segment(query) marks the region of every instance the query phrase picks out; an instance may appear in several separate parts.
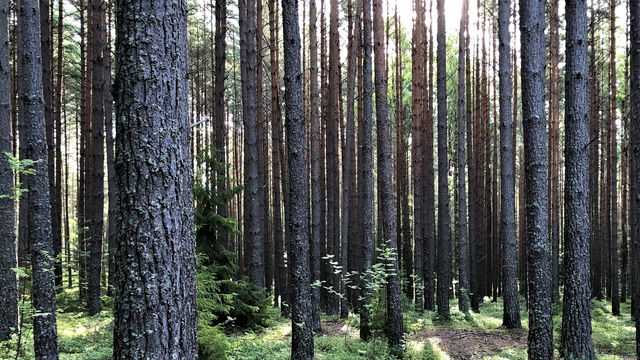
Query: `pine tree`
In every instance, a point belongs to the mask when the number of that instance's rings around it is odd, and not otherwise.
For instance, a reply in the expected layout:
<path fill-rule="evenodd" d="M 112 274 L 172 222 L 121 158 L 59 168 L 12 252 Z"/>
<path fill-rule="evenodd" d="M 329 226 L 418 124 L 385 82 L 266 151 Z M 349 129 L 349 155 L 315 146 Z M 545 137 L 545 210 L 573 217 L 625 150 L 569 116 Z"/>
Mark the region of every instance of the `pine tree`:
<path fill-rule="evenodd" d="M 305 145 L 305 122 L 303 106 L 300 61 L 300 52 L 301 46 L 298 23 L 298 11 L 297 0 L 284 0 L 282 4 L 283 18 L 285 81 L 285 101 L 287 124 L 287 142 L 288 164 L 290 180 L 289 201 L 289 216 L 288 220 L 291 263 L 290 273 L 292 288 L 292 345 L 291 358 L 295 360 L 311 360 L 314 356 L 314 348 L 310 285 L 308 221 L 308 198 L 307 159 Z"/>
<path fill-rule="evenodd" d="M 58 358 L 57 349 L 57 330 L 55 310 L 55 284 L 51 220 L 51 206 L 49 196 L 49 179 L 47 149 L 45 141 L 45 104 L 42 78 L 40 16 L 40 6 L 36 0 L 22 0 L 19 4 L 18 30 L 20 34 L 18 42 L 18 55 L 21 78 L 18 91 L 21 108 L 19 121 L 22 125 L 25 152 L 20 157 L 37 161 L 33 168 L 38 176 L 32 176 L 29 182 L 29 189 L 26 242 L 30 245 L 32 273 L 32 305 L 37 316 L 33 317 L 34 350 L 36 358 L 41 359 L 54 360 Z"/>
<path fill-rule="evenodd" d="M 571 0 L 566 2 L 567 34 L 566 102 L 565 139 L 566 169 L 565 202 L 565 211 L 566 217 L 564 249 L 564 280 L 563 315 L 561 339 L 561 352 L 564 358 L 595 359 L 595 354 L 591 337 L 590 291 L 589 280 L 589 240 L 588 163 L 587 154 L 584 150 L 589 140 L 588 102 L 587 95 L 588 80 L 587 49 L 587 8 L 585 0 Z"/>
<path fill-rule="evenodd" d="M 189 148 L 190 128 L 188 114 L 187 59 L 187 7 L 185 2 L 177 0 L 164 3 L 116 1 L 116 81 L 115 85 L 116 123 L 116 172 L 119 208 L 117 233 L 114 350 L 114 359 L 163 358 L 177 358 L 190 359 L 197 357 L 196 324 L 194 222 L 193 214 L 192 173 Z M 154 77 L 139 77 L 140 73 L 155 73 Z M 154 19 L 166 19 L 160 23 Z M 141 56 L 148 61 L 139 61 Z"/>
<path fill-rule="evenodd" d="M 545 32 L 545 0 L 520 0 L 520 28 L 521 32 L 523 123 L 526 185 L 526 242 L 528 246 L 529 314 L 529 326 L 528 353 L 530 359 L 553 359 L 553 342 L 552 333 L 553 329 L 551 307 L 551 253 L 549 245 L 548 223 L 548 193 L 547 174 L 548 170 L 546 120 L 544 103 L 545 93 Z"/>
<path fill-rule="evenodd" d="M 515 211 L 515 149 L 512 111 L 511 56 L 511 39 L 510 28 L 511 0 L 500 0 L 499 5 L 499 48 L 500 110 L 500 164 L 501 168 L 500 175 L 501 194 L 500 207 L 500 242 L 502 246 L 502 281 L 504 301 L 503 316 L 503 325 L 508 328 L 517 328 L 521 327 L 518 292 L 517 287 L 517 274 L 518 264 L 516 234 Z"/>
<path fill-rule="evenodd" d="M 9 42 L 9 30 L 8 26 L 9 12 L 8 0 L 0 0 L 0 223 L 4 225 L 0 229 L 0 286 L 3 290 L 0 294 L 0 309 L 4 309 L 0 313 L 0 341 L 8 340 L 10 336 L 18 327 L 18 299 L 17 278 L 16 274 L 12 269 L 17 267 L 17 256 L 15 224 L 15 199 L 11 198 L 14 186 L 14 176 L 6 154 L 12 154 L 12 123 L 10 102 L 11 88 L 9 62 L 10 55 Z"/>

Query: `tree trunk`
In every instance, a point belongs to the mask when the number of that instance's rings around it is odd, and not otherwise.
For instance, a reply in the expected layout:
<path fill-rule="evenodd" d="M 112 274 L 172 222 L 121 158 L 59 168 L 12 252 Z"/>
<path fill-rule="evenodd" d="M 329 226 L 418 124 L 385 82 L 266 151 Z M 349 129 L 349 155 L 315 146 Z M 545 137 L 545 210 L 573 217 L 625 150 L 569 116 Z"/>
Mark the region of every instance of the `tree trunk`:
<path fill-rule="evenodd" d="M 262 229 L 260 221 L 259 197 L 261 193 L 259 189 L 258 169 L 259 163 L 258 157 L 257 130 L 257 110 L 256 101 L 257 91 L 256 87 L 257 81 L 256 28 L 256 5 L 255 0 L 240 0 L 239 4 L 240 8 L 241 58 L 242 91 L 244 135 L 244 217 L 243 221 L 244 229 L 244 239 L 248 242 L 249 278 L 252 283 L 261 288 L 265 288 L 264 243 Z"/>
<path fill-rule="evenodd" d="M 61 134 L 62 124 L 62 96 L 63 66 L 63 1 L 59 0 L 58 5 L 57 32 L 57 67 L 54 104 L 55 106 L 55 117 L 54 121 L 55 131 L 55 185 L 52 194 L 52 225 L 54 254 L 56 254 L 55 271 L 55 280 L 57 286 L 61 286 L 63 278 L 62 263 L 62 186 L 62 138 Z"/>
<path fill-rule="evenodd" d="M 609 102 L 610 114 L 609 121 L 610 125 L 609 178 L 611 192 L 610 197 L 610 221 L 611 223 L 609 245 L 610 243 L 610 261 L 609 266 L 610 280 L 609 287 L 611 292 L 612 310 L 612 314 L 617 316 L 620 315 L 620 299 L 618 277 L 618 223 L 617 168 L 617 159 L 618 155 L 617 142 L 617 127 L 616 123 L 617 119 L 616 52 L 616 43 L 615 39 L 616 27 L 616 0 L 611 0 L 610 4 L 610 41 L 609 86 Z"/>
<path fill-rule="evenodd" d="M 373 157 L 372 152 L 372 122 L 373 112 L 372 93 L 373 89 L 372 78 L 372 63 L 371 59 L 372 45 L 371 32 L 372 28 L 371 9 L 371 0 L 363 0 L 363 47 L 364 51 L 363 62 L 363 92 L 362 161 L 360 165 L 362 172 L 362 182 L 359 187 L 361 199 L 362 243 L 362 267 L 361 272 L 364 276 L 361 288 L 363 305 L 369 304 L 372 296 L 370 286 L 372 279 L 370 272 L 373 263 L 372 212 L 373 199 L 372 178 Z M 371 323 L 371 311 L 369 306 L 360 306 L 360 338 L 366 341 L 370 340 L 372 336 Z"/>
<path fill-rule="evenodd" d="M 32 176 L 29 182 L 29 190 L 26 240 L 31 248 L 32 282 L 32 304 L 36 314 L 33 318 L 34 351 L 37 359 L 58 360 L 57 347 L 57 331 L 55 309 L 55 289 L 54 262 L 51 223 L 51 205 L 49 195 L 49 179 L 47 149 L 45 141 L 45 104 L 43 93 L 40 34 L 40 6 L 36 0 L 22 0 L 19 4 L 18 30 L 20 34 L 18 42 L 18 54 L 21 78 L 18 89 L 21 108 L 19 121 L 23 126 L 25 145 L 21 159 L 42 160 L 34 164 L 34 169 L 38 175 Z"/>
<path fill-rule="evenodd" d="M 438 262 L 438 286 L 437 297 L 438 315 L 442 317 L 449 317 L 450 312 L 449 305 L 449 295 L 452 279 L 452 273 L 449 202 L 448 177 L 449 166 L 448 162 L 447 127 L 447 101 L 446 78 L 446 48 L 444 4 L 444 0 L 438 0 L 437 5 L 438 12 L 437 55 L 437 85 L 438 107 Z"/>
<path fill-rule="evenodd" d="M 215 61 L 214 94 L 215 146 L 218 162 L 221 164 L 226 164 L 227 143 L 227 132 L 225 124 L 225 100 L 226 54 L 227 10 L 227 5 L 225 0 L 215 0 Z M 226 167 L 220 167 L 216 175 L 217 179 L 216 185 L 218 194 L 226 192 Z M 223 231 L 217 234 L 217 240 L 221 244 L 228 250 L 232 250 L 228 234 Z M 218 204 L 218 214 L 223 217 L 229 216 L 228 203 Z"/>
<path fill-rule="evenodd" d="M 393 161 L 392 154 L 391 125 L 388 114 L 387 95 L 388 84 L 385 64 L 384 29 L 382 14 L 382 0 L 374 0 L 373 7 L 374 50 L 375 64 L 376 117 L 378 156 L 378 175 L 381 181 L 382 218 L 383 232 L 384 245 L 392 254 L 387 260 L 386 268 L 390 273 L 387 277 L 387 332 L 389 344 L 393 351 L 401 353 L 403 344 L 403 313 L 401 297 L 401 288 L 397 250 L 397 235 L 395 211 L 396 198 L 393 189 Z"/>
<path fill-rule="evenodd" d="M 0 341 L 8 340 L 18 327 L 18 299 L 17 278 L 16 274 L 12 269 L 17 267 L 15 203 L 15 199 L 11 197 L 0 197 L 0 224 L 4 224 L 0 228 L 0 286 L 3 290 L 0 294 L 0 309 L 4 309 L 0 313 Z M 8 27 L 9 11 L 8 0 L 0 0 L 0 145 L 0 196 L 13 196 L 14 174 L 4 153 L 12 154 L 12 130 L 10 98 L 11 94 L 9 71 L 9 34 Z"/>
<path fill-rule="evenodd" d="M 520 18 L 522 65 L 523 119 L 526 189 L 526 241 L 528 245 L 529 309 L 529 328 L 528 353 L 530 359 L 553 359 L 553 342 L 552 333 L 553 329 L 551 309 L 551 279 L 549 238 L 548 230 L 547 173 L 548 169 L 546 124 L 544 111 L 545 81 L 545 39 L 544 0 L 520 0 Z"/>
<path fill-rule="evenodd" d="M 309 17 L 310 35 L 309 34 L 310 72 L 310 93 L 311 147 L 311 242 L 311 282 L 316 283 L 320 281 L 320 268 L 322 255 L 320 250 L 321 244 L 321 235 L 320 230 L 321 216 L 320 207 L 321 199 L 320 194 L 320 143 L 322 135 L 319 117 L 318 61 L 317 46 L 318 48 L 317 31 L 317 18 L 316 1 L 310 3 Z M 312 304 L 313 320 L 312 325 L 314 331 L 320 331 L 320 287 L 316 286 L 312 288 Z"/>
<path fill-rule="evenodd" d="M 118 192 L 119 211 L 117 231 L 114 359 L 165 358 L 193 359 L 197 357 L 195 283 L 195 256 L 191 158 L 189 150 L 189 133 L 187 72 L 187 7 L 183 1 L 172 1 L 161 3 L 116 1 L 117 40 L 115 97 L 116 101 L 116 175 L 118 189 L 131 189 Z M 139 74 L 156 74 L 150 77 Z"/>
<path fill-rule="evenodd" d="M 433 21 L 430 20 L 429 30 L 428 28 L 429 37 L 428 41 L 429 45 L 429 49 L 423 48 L 427 55 L 425 62 L 427 68 L 425 72 L 427 76 L 424 80 L 423 93 L 425 100 L 423 100 L 423 110 L 425 114 L 423 128 L 424 143 L 422 151 L 424 166 L 422 170 L 424 178 L 422 184 L 423 202 L 422 206 L 424 213 L 423 227 L 422 231 L 423 237 L 423 247 L 422 264 L 424 283 L 424 309 L 431 311 L 435 311 L 436 282 L 436 245 L 435 236 L 436 232 L 435 207 L 436 202 L 434 191 L 434 145 L 433 122 L 433 77 L 434 73 L 433 68 L 433 43 Z M 433 0 L 430 0 L 430 6 L 428 19 L 433 19 Z M 423 38 L 426 44 L 426 34 Z"/>
<path fill-rule="evenodd" d="M 565 203 L 566 220 L 564 242 L 564 279 L 563 316 L 561 338 L 561 353 L 564 358 L 595 359 L 595 354 L 591 337 L 590 291 L 589 282 L 589 203 L 588 154 L 584 151 L 589 141 L 588 101 L 587 28 L 587 11 L 586 0 L 569 0 L 566 4 L 567 32 L 566 104 L 565 137 L 566 170 Z"/>
<path fill-rule="evenodd" d="M 425 93 L 424 49 L 425 19 L 423 0 L 415 0 L 414 5 L 416 16 L 413 28 L 412 39 L 412 115 L 411 123 L 412 145 L 412 158 L 411 169 L 414 199 L 414 259 L 415 269 L 414 273 L 416 286 L 415 297 L 415 304 L 417 311 L 421 312 L 424 307 L 424 277 L 423 260 L 425 211 L 423 210 L 424 196 L 423 191 L 424 187 L 423 164 L 423 124 Z"/>
<path fill-rule="evenodd" d="M 636 330 L 636 355 L 640 357 L 640 321 L 639 317 L 640 311 L 640 219 L 640 184 L 640 1 L 630 1 L 630 27 L 631 31 L 630 68 L 630 112 L 631 116 L 630 123 L 631 124 L 630 133 L 631 165 L 630 172 L 632 196 L 631 211 L 633 221 L 631 225 L 632 260 L 632 301 L 633 307 L 632 312 L 635 316 Z"/>
<path fill-rule="evenodd" d="M 102 306 L 100 298 L 100 284 L 102 251 L 104 180 L 104 114 L 106 74 L 105 56 L 108 49 L 106 41 L 106 3 L 101 0 L 92 0 L 91 5 L 92 9 L 91 46 L 92 77 L 91 86 L 91 137 L 89 141 L 91 147 L 87 178 L 87 190 L 86 194 L 88 199 L 86 211 L 87 217 L 87 234 L 89 246 L 87 307 L 90 314 L 96 314 L 101 311 Z"/>
<path fill-rule="evenodd" d="M 283 0 L 282 6 L 283 18 L 285 81 L 285 100 L 287 123 L 287 146 L 289 174 L 289 216 L 288 220 L 291 263 L 290 273 L 292 288 L 292 341 L 291 358 L 295 360 L 311 360 L 314 356 L 314 349 L 310 285 L 308 219 L 308 185 L 307 162 L 305 146 L 305 122 L 303 106 L 300 61 L 300 52 L 301 46 L 298 23 L 298 6 L 296 0 Z"/>
<path fill-rule="evenodd" d="M 502 281 L 504 302 L 503 313 L 503 325 L 508 328 L 517 328 L 521 327 L 517 281 L 518 264 L 515 215 L 515 170 L 514 166 L 515 148 L 513 133 L 512 101 L 511 66 L 511 39 L 510 28 L 511 0 L 500 0 L 499 5 L 499 43 L 500 113 L 500 191 L 501 195 L 500 208 L 500 242 L 502 246 Z"/>

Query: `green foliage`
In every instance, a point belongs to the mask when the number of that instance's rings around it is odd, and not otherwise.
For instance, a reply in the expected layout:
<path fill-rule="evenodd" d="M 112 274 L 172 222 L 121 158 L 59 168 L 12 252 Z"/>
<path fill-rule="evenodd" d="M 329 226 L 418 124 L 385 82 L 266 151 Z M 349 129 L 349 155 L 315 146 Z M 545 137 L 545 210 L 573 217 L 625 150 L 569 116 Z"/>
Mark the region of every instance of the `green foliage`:
<path fill-rule="evenodd" d="M 11 169 L 18 175 L 32 175 L 36 174 L 36 169 L 35 171 L 34 165 L 42 161 L 42 160 L 21 159 L 8 152 L 3 153 L 6 157 Z M 18 180 L 12 189 L 12 194 L 0 194 L 0 199 L 5 198 L 9 198 L 13 200 L 18 200 L 24 193 L 28 192 L 28 189 L 24 189 L 19 181 L 20 177 L 18 176 Z"/>

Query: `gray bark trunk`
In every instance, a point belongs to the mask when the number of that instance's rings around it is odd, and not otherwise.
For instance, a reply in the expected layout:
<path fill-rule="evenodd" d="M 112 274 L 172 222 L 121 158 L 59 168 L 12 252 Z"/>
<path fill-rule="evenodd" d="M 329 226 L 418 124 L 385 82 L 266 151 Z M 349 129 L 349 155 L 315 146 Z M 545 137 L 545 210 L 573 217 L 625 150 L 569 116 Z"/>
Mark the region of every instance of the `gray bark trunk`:
<path fill-rule="evenodd" d="M 503 313 L 503 325 L 508 328 L 517 328 L 521 327 L 517 281 L 518 262 L 516 236 L 515 209 L 515 156 L 513 131 L 511 73 L 511 39 L 510 28 L 511 0 L 500 0 L 499 5 L 499 42 L 500 112 L 500 160 L 501 174 L 500 184 L 501 188 L 500 215 L 500 233 L 502 248 L 502 281 L 504 302 Z"/>
<path fill-rule="evenodd" d="M 42 160 L 34 165 L 37 175 L 30 178 L 26 231 L 26 242 L 31 246 L 32 282 L 32 303 L 36 314 L 33 318 L 34 351 L 37 359 L 52 360 L 57 359 L 57 330 L 55 312 L 55 287 L 54 264 L 51 223 L 51 207 L 49 195 L 49 180 L 47 150 L 45 139 L 45 104 L 43 93 L 40 34 L 40 8 L 37 0 L 22 0 L 19 5 L 18 32 L 18 54 L 21 78 L 18 91 L 21 105 L 20 120 L 24 134 L 24 152 L 21 159 Z"/>
<path fill-rule="evenodd" d="M 446 40 L 445 27 L 444 0 L 438 0 L 437 5 L 438 14 L 437 25 L 437 94 L 438 162 L 438 235 L 437 282 L 437 301 L 438 315 L 446 318 L 450 315 L 449 302 L 449 296 L 452 279 L 451 238 L 449 203 L 448 176 L 449 164 L 448 165 L 447 104 L 446 75 Z"/>
<path fill-rule="evenodd" d="M 188 92 L 187 81 L 187 7 L 184 1 L 147 2 L 122 0 L 116 2 L 116 82 L 114 88 L 116 108 L 116 173 L 119 205 L 117 237 L 114 349 L 114 359 L 193 359 L 197 358 L 195 283 L 195 251 L 191 160 L 189 146 Z"/>
<path fill-rule="evenodd" d="M 567 34 L 566 56 L 567 54 L 566 83 L 565 155 L 566 159 L 565 210 L 566 218 L 564 239 L 564 280 L 563 317 L 561 335 L 561 354 L 567 359 L 596 359 L 591 336 L 591 329 L 589 267 L 589 200 L 588 153 L 584 151 L 589 141 L 588 101 L 587 22 L 587 6 L 585 0 L 569 0 L 566 4 Z"/>
<path fill-rule="evenodd" d="M 8 197 L 0 198 L 0 253 L 0 288 L 4 289 L 0 293 L 0 309 L 4 309 L 0 313 L 0 341 L 8 340 L 18 326 L 18 301 L 17 278 L 16 273 L 11 269 L 17 267 L 15 200 Z M 12 130 L 10 101 L 11 97 L 9 65 L 9 38 L 8 23 L 9 13 L 8 0 L 0 0 L 0 196 L 13 196 L 14 174 L 4 153 L 12 153 Z"/>
<path fill-rule="evenodd" d="M 631 47 L 630 54 L 630 61 L 631 77 L 630 81 L 631 93 L 630 103 L 631 105 L 631 127 L 630 131 L 631 153 L 631 174 L 632 193 L 631 212 L 633 221 L 631 225 L 632 245 L 632 272 L 633 276 L 632 283 L 632 294 L 633 311 L 636 321 L 636 354 L 640 357 L 640 323 L 639 319 L 640 309 L 640 219 L 640 185 L 640 1 L 634 0 L 630 2 Z"/>
<path fill-rule="evenodd" d="M 291 262 L 290 277 L 292 288 L 291 298 L 292 302 L 292 341 L 291 358 L 295 360 L 311 360 L 314 356 L 314 348 L 310 283 L 309 250 L 308 187 L 307 160 L 305 143 L 305 123 L 302 93 L 302 74 L 300 66 L 300 57 L 301 45 L 298 21 L 298 5 L 296 0 L 282 0 L 284 48 L 285 99 L 287 131 L 287 144 L 289 184 L 289 213 L 288 220 Z"/>
<path fill-rule="evenodd" d="M 401 353 L 403 345 L 403 314 L 401 294 L 400 272 L 398 259 L 397 228 L 395 212 L 396 206 L 396 200 L 393 188 L 393 161 L 392 154 L 391 125 L 388 113 L 387 94 L 388 84 L 385 64 L 384 29 L 382 14 L 382 0 L 374 0 L 373 11 L 374 46 L 375 66 L 376 116 L 378 155 L 378 176 L 380 177 L 382 214 L 383 218 L 378 221 L 382 221 L 384 245 L 392 254 L 388 261 L 386 269 L 391 273 L 387 276 L 387 333 L 389 344 L 393 351 Z"/>
<path fill-rule="evenodd" d="M 548 230 L 548 191 L 547 176 L 548 168 L 547 147 L 548 137 L 546 132 L 545 97 L 545 0 L 520 0 L 520 20 L 522 59 L 522 87 L 526 193 L 526 230 L 525 235 L 528 246 L 529 314 L 529 326 L 528 353 L 530 359 L 553 359 L 553 328 L 551 308 L 551 253 Z"/>

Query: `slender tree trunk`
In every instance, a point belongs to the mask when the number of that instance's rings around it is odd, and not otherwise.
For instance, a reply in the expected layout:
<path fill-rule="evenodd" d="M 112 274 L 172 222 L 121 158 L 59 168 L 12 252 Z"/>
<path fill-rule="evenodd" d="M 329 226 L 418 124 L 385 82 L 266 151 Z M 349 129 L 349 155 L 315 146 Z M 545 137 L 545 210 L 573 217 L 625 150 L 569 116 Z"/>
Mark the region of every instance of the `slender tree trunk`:
<path fill-rule="evenodd" d="M 414 0 L 414 9 L 417 15 L 414 23 L 412 37 L 412 117 L 411 121 L 412 143 L 412 162 L 411 167 L 414 197 L 414 258 L 415 270 L 413 274 L 416 288 L 415 295 L 415 304 L 417 311 L 421 312 L 424 307 L 424 271 L 423 267 L 424 239 L 424 214 L 423 205 L 424 201 L 423 186 L 424 179 L 423 174 L 423 124 L 425 93 L 424 88 L 425 84 L 424 57 L 424 37 L 425 29 L 424 20 L 425 16 L 423 0 Z"/>
<path fill-rule="evenodd" d="M 341 267 L 340 254 L 340 224 L 339 157 L 338 151 L 339 143 L 338 127 L 340 120 L 340 109 L 339 104 L 340 94 L 339 45 L 338 22 L 338 0 L 330 0 L 329 42 L 328 101 L 326 130 L 327 142 L 327 227 L 329 254 L 334 256 L 330 261 Z M 337 294 L 330 294 L 328 298 L 327 314 L 338 314 L 340 310 L 340 302 Z M 335 292 L 340 293 L 340 275 L 331 266 L 328 270 L 329 278 L 329 284 Z"/>
<path fill-rule="evenodd" d="M 244 239 L 248 242 L 249 280 L 258 287 L 265 288 L 264 244 L 260 216 L 259 202 L 260 197 L 258 173 L 259 162 L 258 157 L 257 130 L 257 110 L 256 101 L 257 91 L 256 87 L 257 81 L 256 28 L 256 5 L 255 0 L 240 0 L 240 4 L 241 62 L 243 109 L 244 139 L 244 218 L 243 222 L 244 228 Z"/>
<path fill-rule="evenodd" d="M 121 0 L 116 2 L 116 65 L 116 175 L 118 189 L 134 189 L 118 192 L 118 236 L 116 258 L 116 275 L 114 359 L 165 358 L 193 359 L 197 357 L 195 283 L 195 252 L 193 226 L 192 172 L 189 145 L 190 130 L 188 114 L 187 56 L 187 5 L 182 1 L 133 3 Z M 140 73 L 154 73 L 158 76 L 139 78 Z M 148 57 L 148 61 L 141 62 L 139 57 Z"/>
<path fill-rule="evenodd" d="M 214 88 L 215 149 L 217 152 L 217 159 L 220 164 L 226 164 L 227 142 L 227 130 L 225 124 L 225 96 L 226 60 L 227 4 L 225 0 L 215 0 L 215 65 Z M 218 193 L 224 193 L 226 190 L 226 166 L 220 168 L 216 174 L 217 180 L 216 184 Z M 232 249 L 229 239 L 229 235 L 223 231 L 217 234 L 217 240 L 230 251 Z M 223 203 L 218 205 L 218 215 L 225 217 L 229 216 L 228 203 Z"/>
<path fill-rule="evenodd" d="M 640 357 L 640 251 L 640 217 L 640 1 L 634 0 L 630 2 L 630 42 L 631 46 L 630 53 L 630 112 L 631 116 L 630 123 L 631 124 L 630 133 L 631 165 L 630 172 L 632 196 L 631 211 L 633 221 L 631 225 L 632 260 L 632 301 L 633 307 L 632 312 L 635 316 L 636 330 L 636 355 Z"/>
<path fill-rule="evenodd" d="M 55 131 L 55 185 L 52 195 L 52 225 L 54 253 L 56 254 L 55 273 L 56 285 L 61 287 L 63 278 L 62 263 L 62 190 L 61 186 L 62 180 L 62 154 L 61 139 L 62 117 L 62 92 L 63 70 L 63 1 L 59 0 L 58 5 L 57 32 L 57 71 L 56 76 L 54 106 L 55 104 L 55 117 L 54 121 Z"/>
<path fill-rule="evenodd" d="M 523 118 L 526 188 L 526 241 L 528 245 L 529 301 L 529 340 L 528 353 L 530 359 L 553 359 L 553 350 L 551 302 L 551 280 L 549 236 L 548 231 L 547 173 L 548 169 L 546 125 L 544 107 L 545 88 L 544 84 L 545 48 L 545 31 L 544 8 L 545 0 L 520 0 L 522 66 Z"/>
<path fill-rule="evenodd" d="M 51 220 L 51 205 L 49 195 L 49 179 L 47 149 L 45 141 L 45 104 L 43 93 L 40 33 L 40 6 L 36 0 L 21 0 L 19 4 L 18 30 L 20 34 L 18 38 L 18 54 L 21 78 L 18 89 L 21 108 L 19 122 L 23 124 L 25 147 L 21 159 L 43 160 L 33 166 L 38 176 L 32 176 L 29 182 L 29 191 L 27 225 L 28 232 L 26 241 L 30 244 L 31 250 L 32 280 L 32 303 L 36 315 L 33 319 L 34 352 L 37 359 L 53 360 L 58 359 L 57 346 L 57 331 L 55 309 L 55 284 Z"/>
<path fill-rule="evenodd" d="M 450 231 L 449 197 L 448 182 L 448 171 L 447 118 L 446 63 L 446 46 L 444 0 L 438 0 L 437 5 L 438 12 L 437 82 L 438 110 L 438 269 L 438 287 L 437 296 L 438 316 L 448 317 L 450 312 L 449 305 L 449 295 L 452 278 L 452 271 Z"/>
<path fill-rule="evenodd" d="M 90 141 L 91 146 L 87 179 L 87 193 L 88 199 L 86 212 L 87 216 L 87 234 L 89 246 L 88 271 L 88 288 L 87 307 L 90 314 L 96 314 L 101 311 L 102 306 L 100 298 L 100 279 L 102 268 L 102 255 L 104 176 L 104 115 L 106 72 L 105 56 L 108 49 L 106 41 L 106 3 L 101 0 L 92 0 L 91 4 L 92 10 L 91 44 L 92 52 L 92 70 L 91 93 L 92 98 Z"/>
<path fill-rule="evenodd" d="M 561 353 L 567 359 L 596 359 L 591 336 L 590 292 L 589 281 L 589 212 L 588 189 L 589 183 L 587 154 L 584 150 L 589 141 L 588 101 L 587 8 L 585 0 L 570 0 L 566 2 L 567 36 L 566 100 L 565 141 L 566 166 L 565 207 L 566 219 L 564 249 L 564 279 L 563 316 L 561 338 Z"/>
<path fill-rule="evenodd" d="M 401 353 L 403 344 L 403 322 L 401 294 L 401 288 L 397 250 L 397 235 L 395 211 L 395 195 L 393 189 L 393 161 L 392 154 L 391 125 L 388 114 L 387 95 L 388 84 L 385 64 L 384 33 L 382 14 L 382 0 L 374 0 L 373 7 L 373 19 L 375 66 L 376 112 L 376 119 L 378 150 L 378 175 L 381 181 L 382 215 L 383 233 L 384 245 L 392 254 L 388 260 L 386 269 L 391 273 L 387 276 L 387 333 L 390 347 L 395 351 Z"/>
<path fill-rule="evenodd" d="M 298 23 L 298 11 L 297 0 L 282 0 L 283 18 L 285 79 L 285 100 L 287 123 L 287 146 L 289 174 L 290 178 L 289 201 L 289 215 L 288 220 L 291 263 L 290 273 L 292 288 L 292 344 L 291 359 L 310 360 L 314 358 L 314 349 L 310 285 L 308 219 L 308 188 L 307 165 L 304 128 L 305 122 L 303 106 L 300 61 L 300 51 L 301 47 Z"/>
<path fill-rule="evenodd" d="M 612 310 L 613 315 L 620 316 L 620 300 L 618 276 L 618 223 L 617 168 L 618 153 L 617 144 L 617 127 L 616 123 L 617 119 L 616 52 L 616 0 L 611 0 L 610 5 L 610 42 L 609 85 L 610 129 L 610 152 L 609 179 L 611 191 L 610 198 L 610 218 L 611 223 L 609 244 L 610 242 L 610 262 L 609 267 L 610 279 L 609 287 L 611 292 Z"/>
<path fill-rule="evenodd" d="M 0 313 L 0 342 L 10 339 L 12 333 L 18 329 L 18 299 L 17 278 L 16 274 L 12 269 L 17 267 L 17 262 L 15 204 L 15 199 L 11 197 L 14 185 L 14 175 L 5 153 L 12 153 L 12 132 L 10 95 L 11 95 L 9 71 L 9 32 L 8 28 L 9 12 L 8 0 L 0 0 L 0 196 L 5 196 L 0 198 L 0 224 L 4 224 L 0 228 L 0 288 L 4 289 L 0 293 L 0 309 L 4 309 Z"/>
<path fill-rule="evenodd" d="M 363 0 L 363 47 L 364 51 L 363 62 L 363 93 L 362 160 L 361 167 L 363 180 L 359 187 L 361 199 L 362 239 L 362 267 L 361 271 L 364 275 L 361 288 L 362 296 L 362 304 L 369 304 L 372 296 L 370 286 L 372 279 L 370 271 L 373 261 L 372 216 L 373 197 L 372 178 L 373 157 L 372 152 L 372 123 L 373 111 L 372 94 L 373 90 L 372 77 L 372 62 L 371 58 L 372 46 L 372 37 L 371 0 Z M 372 336 L 371 323 L 371 311 L 369 306 L 360 306 L 360 338 L 366 341 L 370 340 Z"/>
<path fill-rule="evenodd" d="M 502 246 L 502 281 L 504 302 L 503 313 L 503 325 L 508 328 L 517 328 L 521 327 L 517 281 L 518 264 L 515 213 L 515 170 L 514 166 L 515 148 L 513 133 L 512 101 L 511 66 L 511 37 L 510 30 L 511 0 L 500 0 L 499 5 L 499 43 L 500 113 L 500 187 L 501 198 L 500 205 L 500 242 Z"/>
<path fill-rule="evenodd" d="M 431 20 L 428 31 L 429 35 L 429 48 L 423 48 L 427 55 L 425 62 L 427 68 L 425 72 L 427 76 L 423 83 L 423 110 L 425 114 L 423 126 L 424 143 L 422 151 L 424 166 L 421 170 L 424 175 L 422 184 L 423 202 L 422 207 L 424 214 L 422 234 L 423 238 L 423 247 L 422 264 L 424 283 L 424 309 L 435 312 L 436 280 L 436 243 L 435 236 L 436 232 L 435 207 L 436 201 L 434 191 L 434 145 L 433 122 L 433 64 L 434 60 L 433 51 L 433 21 Z M 433 19 L 433 0 L 430 0 L 429 19 Z M 426 34 L 423 38 L 426 44 Z"/>
<path fill-rule="evenodd" d="M 309 19 L 309 32 L 310 90 L 311 150 L 311 245 L 311 282 L 316 283 L 320 281 L 320 267 L 322 254 L 320 249 L 321 243 L 321 237 L 320 228 L 321 218 L 320 205 L 321 201 L 320 184 L 320 143 L 322 135 L 319 116 L 318 60 L 317 47 L 318 47 L 317 30 L 317 18 L 316 1 L 310 2 Z M 312 322 L 313 330 L 320 331 L 320 287 L 316 286 L 312 288 L 312 307 L 313 317 Z"/>

